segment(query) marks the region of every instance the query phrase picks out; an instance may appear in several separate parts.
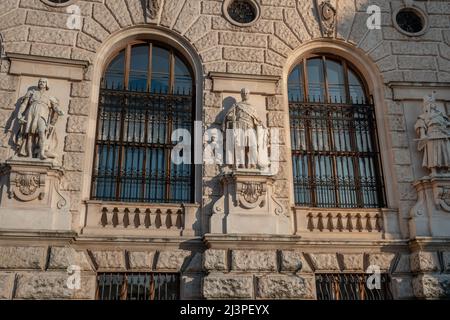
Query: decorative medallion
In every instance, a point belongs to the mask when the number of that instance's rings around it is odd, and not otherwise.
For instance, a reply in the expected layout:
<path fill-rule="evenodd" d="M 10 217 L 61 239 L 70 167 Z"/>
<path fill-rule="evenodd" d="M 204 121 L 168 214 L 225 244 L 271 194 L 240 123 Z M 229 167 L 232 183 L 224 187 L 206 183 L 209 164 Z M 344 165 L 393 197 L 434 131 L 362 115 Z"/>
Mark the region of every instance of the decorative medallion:
<path fill-rule="evenodd" d="M 34 200 L 38 198 L 42 200 L 44 196 L 43 188 L 44 186 L 44 182 L 41 178 L 41 174 L 35 173 L 15 173 L 11 178 L 11 186 L 12 188 L 9 194 L 10 199 L 14 196 L 18 199 L 22 201 L 27 202 Z"/>
<path fill-rule="evenodd" d="M 247 209 L 252 209 L 265 204 L 265 200 L 266 188 L 265 184 L 261 182 L 245 182 L 241 183 L 238 183 L 238 191 L 239 201 L 240 205 Z"/>
<path fill-rule="evenodd" d="M 325 0 L 320 4 L 319 9 L 319 16 L 321 24 L 322 34 L 325 37 L 333 37 L 335 29 L 336 23 L 336 14 L 337 12 L 330 2 L 330 0 Z"/>
<path fill-rule="evenodd" d="M 258 3 L 254 0 L 225 0 L 223 6 L 223 12 L 228 21 L 236 26 L 245 27 L 249 26 L 256 22 L 260 16 L 260 9 Z"/>

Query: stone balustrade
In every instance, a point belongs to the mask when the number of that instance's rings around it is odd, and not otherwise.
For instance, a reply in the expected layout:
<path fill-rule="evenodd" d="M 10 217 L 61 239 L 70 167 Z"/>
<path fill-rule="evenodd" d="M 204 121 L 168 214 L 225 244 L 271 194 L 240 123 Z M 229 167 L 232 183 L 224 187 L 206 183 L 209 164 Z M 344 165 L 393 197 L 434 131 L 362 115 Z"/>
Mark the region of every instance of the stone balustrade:
<path fill-rule="evenodd" d="M 86 201 L 86 223 L 82 233 L 87 235 L 110 236 L 191 236 L 195 235 L 193 225 L 195 222 L 198 205 L 188 204 L 158 204 L 136 203 L 122 203 L 91 201 Z"/>
<path fill-rule="evenodd" d="M 391 210 L 383 209 L 346 209 L 324 208 L 303 208 L 297 207 L 293 209 L 294 215 L 294 220 L 295 234 L 301 235 L 308 238 L 321 238 L 325 237 L 338 238 L 342 238 L 358 236 L 372 239 L 383 238 L 386 232 L 385 227 L 386 223 L 385 219 L 387 214 L 390 220 L 395 213 Z M 399 224 L 394 222 L 396 226 Z"/>

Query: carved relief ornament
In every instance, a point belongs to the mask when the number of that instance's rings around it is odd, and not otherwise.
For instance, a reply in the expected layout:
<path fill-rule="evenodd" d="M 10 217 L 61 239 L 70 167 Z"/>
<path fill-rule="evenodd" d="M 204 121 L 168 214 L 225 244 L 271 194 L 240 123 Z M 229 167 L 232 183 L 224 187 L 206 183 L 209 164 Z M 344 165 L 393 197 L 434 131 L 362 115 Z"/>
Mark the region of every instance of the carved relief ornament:
<path fill-rule="evenodd" d="M 237 182 L 237 188 L 238 200 L 240 205 L 247 209 L 252 209 L 258 207 L 264 206 L 266 197 L 267 189 L 266 183 L 260 182 Z"/>
<path fill-rule="evenodd" d="M 336 23 L 336 16 L 337 12 L 336 10 L 330 2 L 330 0 L 326 0 L 321 2 L 321 3 L 318 7 L 319 15 L 319 19 L 321 24 L 322 34 L 325 37 L 333 37 L 335 31 Z"/>
<path fill-rule="evenodd" d="M 447 212 L 450 212 L 450 186 L 436 186 L 434 189 L 435 204 L 442 209 Z"/>
<path fill-rule="evenodd" d="M 28 202 L 37 199 L 42 200 L 45 195 L 44 187 L 45 189 L 45 178 L 42 174 L 36 173 L 11 173 L 11 183 L 9 193 L 9 198 L 15 197 L 19 200 L 24 202 Z"/>

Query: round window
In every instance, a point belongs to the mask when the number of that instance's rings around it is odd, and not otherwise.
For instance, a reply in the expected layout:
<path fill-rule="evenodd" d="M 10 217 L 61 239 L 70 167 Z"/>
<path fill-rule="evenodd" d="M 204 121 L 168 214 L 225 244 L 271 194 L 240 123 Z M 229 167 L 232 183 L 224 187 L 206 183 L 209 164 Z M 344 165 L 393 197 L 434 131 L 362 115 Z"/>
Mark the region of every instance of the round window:
<path fill-rule="evenodd" d="M 53 6 L 66 6 L 72 3 L 75 0 L 40 0 L 43 2 L 48 5 Z"/>
<path fill-rule="evenodd" d="M 394 24 L 398 30 L 405 34 L 409 36 L 417 36 L 421 35 L 425 33 L 427 29 L 427 22 L 426 15 L 422 11 L 417 8 L 413 7 L 406 7 L 408 8 L 403 8 L 397 11 L 394 17 Z"/>
<path fill-rule="evenodd" d="M 243 27 L 252 25 L 257 21 L 260 15 L 260 9 L 258 4 L 253 0 L 226 0 L 223 7 L 224 15 L 232 24 Z"/>

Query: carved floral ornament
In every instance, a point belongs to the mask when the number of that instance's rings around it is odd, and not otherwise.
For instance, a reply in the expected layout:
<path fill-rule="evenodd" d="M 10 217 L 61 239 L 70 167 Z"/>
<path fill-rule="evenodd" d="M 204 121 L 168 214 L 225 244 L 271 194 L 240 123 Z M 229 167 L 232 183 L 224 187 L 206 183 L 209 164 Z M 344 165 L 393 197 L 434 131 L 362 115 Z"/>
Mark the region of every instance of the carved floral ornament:
<path fill-rule="evenodd" d="M 156 19 L 161 7 L 161 0 L 147 0 L 145 1 L 146 7 L 146 17 L 151 20 Z"/>

